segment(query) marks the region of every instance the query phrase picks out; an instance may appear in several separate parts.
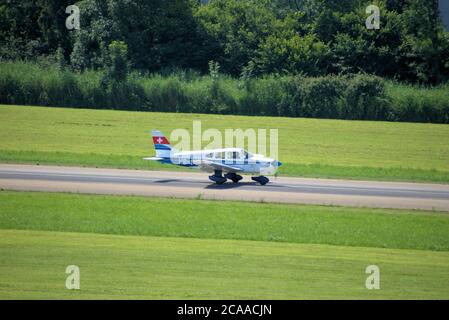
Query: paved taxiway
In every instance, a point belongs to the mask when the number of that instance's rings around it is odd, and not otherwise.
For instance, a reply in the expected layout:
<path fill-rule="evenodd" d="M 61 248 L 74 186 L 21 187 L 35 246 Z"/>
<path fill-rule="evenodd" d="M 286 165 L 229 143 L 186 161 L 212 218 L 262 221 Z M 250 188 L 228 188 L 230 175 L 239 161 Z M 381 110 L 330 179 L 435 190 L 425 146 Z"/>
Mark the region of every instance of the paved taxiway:
<path fill-rule="evenodd" d="M 228 183 L 220 186 L 212 184 L 208 179 L 208 173 L 190 172 L 172 172 L 124 170 L 67 167 L 0 164 L 0 188 L 10 190 L 60 192 L 69 192 L 93 194 L 109 194 L 211 199 L 218 200 L 232 200 L 291 203 L 337 205 L 364 207 L 415 209 L 449 211 L 449 185 L 362 181 L 292 178 L 282 177 L 272 178 L 272 182 L 265 186 L 260 186 L 247 177 L 239 184 Z"/>

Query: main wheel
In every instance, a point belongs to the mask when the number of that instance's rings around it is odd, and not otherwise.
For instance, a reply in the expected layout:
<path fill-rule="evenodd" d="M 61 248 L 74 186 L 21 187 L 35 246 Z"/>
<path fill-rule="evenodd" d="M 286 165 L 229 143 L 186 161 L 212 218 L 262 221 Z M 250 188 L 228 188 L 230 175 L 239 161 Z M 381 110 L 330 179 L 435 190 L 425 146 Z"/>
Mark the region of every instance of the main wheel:
<path fill-rule="evenodd" d="M 221 185 L 225 183 L 227 180 L 226 178 L 223 178 L 216 181 L 217 186 L 218 185 Z"/>
<path fill-rule="evenodd" d="M 232 183 L 238 183 L 241 179 L 242 181 L 243 177 L 234 173 L 226 173 L 224 177 L 232 181 L 234 182 Z"/>

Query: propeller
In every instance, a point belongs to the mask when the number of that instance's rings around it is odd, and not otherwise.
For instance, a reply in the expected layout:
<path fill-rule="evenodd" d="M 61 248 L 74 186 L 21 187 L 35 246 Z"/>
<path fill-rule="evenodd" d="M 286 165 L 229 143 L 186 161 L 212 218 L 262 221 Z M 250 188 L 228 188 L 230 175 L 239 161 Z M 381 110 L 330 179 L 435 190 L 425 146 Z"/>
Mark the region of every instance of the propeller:
<path fill-rule="evenodd" d="M 280 162 L 276 160 L 274 160 L 273 163 L 272 163 L 275 168 L 274 178 L 274 182 L 275 180 L 276 182 L 279 175 L 279 173 L 278 169 L 279 171 Z"/>

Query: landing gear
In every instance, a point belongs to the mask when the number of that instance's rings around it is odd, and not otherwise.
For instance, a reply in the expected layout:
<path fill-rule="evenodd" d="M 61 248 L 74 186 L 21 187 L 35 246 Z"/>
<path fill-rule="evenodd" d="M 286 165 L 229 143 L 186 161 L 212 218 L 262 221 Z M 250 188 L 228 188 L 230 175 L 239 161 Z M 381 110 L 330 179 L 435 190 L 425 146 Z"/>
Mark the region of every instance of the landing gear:
<path fill-rule="evenodd" d="M 218 185 L 220 185 L 224 184 L 227 180 L 231 180 L 232 182 L 236 184 L 241 181 L 243 177 L 233 172 L 229 172 L 223 175 L 223 171 L 221 170 L 215 170 L 213 175 L 209 176 L 209 179 L 214 182 Z M 252 180 L 257 182 L 262 185 L 266 185 L 269 181 L 268 177 L 263 176 L 259 176 L 257 177 L 252 177 Z"/>
<path fill-rule="evenodd" d="M 224 175 L 225 178 L 230 180 L 234 182 L 232 183 L 238 183 L 241 179 L 242 181 L 243 177 L 239 175 L 238 175 L 235 173 L 228 173 Z"/>
<path fill-rule="evenodd" d="M 227 178 L 225 176 L 224 178 L 221 170 L 215 170 L 214 175 L 210 176 L 209 175 L 209 179 L 219 185 L 220 185 L 224 184 L 227 180 Z"/>
<path fill-rule="evenodd" d="M 270 180 L 266 177 L 264 176 L 261 176 L 257 177 L 253 177 L 251 178 L 252 180 L 257 182 L 261 184 L 262 185 L 266 185 L 269 181 Z"/>

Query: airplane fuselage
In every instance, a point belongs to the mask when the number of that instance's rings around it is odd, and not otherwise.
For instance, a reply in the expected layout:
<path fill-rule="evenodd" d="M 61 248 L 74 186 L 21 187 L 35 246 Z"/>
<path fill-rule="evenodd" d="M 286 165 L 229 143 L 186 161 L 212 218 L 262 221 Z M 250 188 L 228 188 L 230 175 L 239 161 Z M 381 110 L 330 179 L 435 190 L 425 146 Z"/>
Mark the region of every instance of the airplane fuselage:
<path fill-rule="evenodd" d="M 215 169 L 202 166 L 202 163 L 206 162 L 227 166 L 240 170 L 236 172 L 251 174 L 257 174 L 262 173 L 267 175 L 276 173 L 277 169 L 281 164 L 281 163 L 273 159 L 262 156 L 264 155 L 251 154 L 242 149 L 230 148 L 225 149 L 205 150 L 197 151 L 173 153 L 170 158 L 163 159 L 161 163 L 171 164 L 185 167 L 198 168 L 206 172 L 214 172 Z"/>

